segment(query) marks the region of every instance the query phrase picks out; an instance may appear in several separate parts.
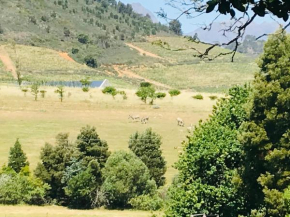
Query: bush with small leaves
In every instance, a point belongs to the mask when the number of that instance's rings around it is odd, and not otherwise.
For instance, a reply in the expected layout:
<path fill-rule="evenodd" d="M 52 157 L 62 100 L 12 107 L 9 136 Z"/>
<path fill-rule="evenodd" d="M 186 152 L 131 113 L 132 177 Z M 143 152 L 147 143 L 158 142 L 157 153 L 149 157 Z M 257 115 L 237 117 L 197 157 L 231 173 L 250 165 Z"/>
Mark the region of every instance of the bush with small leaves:
<path fill-rule="evenodd" d="M 116 88 L 115 88 L 111 86 L 108 86 L 106 87 L 101 91 L 105 94 L 113 95 L 112 96 L 114 99 L 115 97 L 116 96 L 118 92 L 117 92 Z"/>
<path fill-rule="evenodd" d="M 45 90 L 40 90 L 41 96 L 43 98 L 45 98 L 45 95 L 47 91 Z"/>
<path fill-rule="evenodd" d="M 170 96 L 173 98 L 175 96 L 181 95 L 180 94 L 181 92 L 180 91 L 176 89 L 173 89 L 169 91 Z"/>
<path fill-rule="evenodd" d="M 27 88 L 22 88 L 21 90 L 24 94 L 25 98 L 26 96 L 26 92 L 27 94 L 28 90 Z"/>
<path fill-rule="evenodd" d="M 55 93 L 59 94 L 60 101 L 62 102 L 64 97 L 64 91 L 65 93 L 64 88 L 64 86 L 58 86 L 56 90 L 55 89 Z"/>
<path fill-rule="evenodd" d="M 34 98 L 36 102 L 38 97 L 39 91 L 39 84 L 37 83 L 33 83 L 31 87 L 31 92 L 33 96 L 34 94 Z"/>
<path fill-rule="evenodd" d="M 218 97 L 213 95 L 208 97 L 212 100 L 216 100 Z"/>
<path fill-rule="evenodd" d="M 166 93 L 159 92 L 157 93 L 156 94 L 156 98 L 161 99 L 162 99 L 166 97 Z"/>
<path fill-rule="evenodd" d="M 123 100 L 126 100 L 128 98 L 126 92 L 124 91 L 118 91 L 118 95 L 119 94 L 123 96 Z"/>
<path fill-rule="evenodd" d="M 80 80 L 81 85 L 82 83 L 82 88 L 83 92 L 89 92 L 89 88 L 91 84 L 91 82 L 88 77 L 87 78 Z"/>
<path fill-rule="evenodd" d="M 192 96 L 192 98 L 199 100 L 203 100 L 203 96 L 201 94 L 197 94 L 197 95 Z"/>

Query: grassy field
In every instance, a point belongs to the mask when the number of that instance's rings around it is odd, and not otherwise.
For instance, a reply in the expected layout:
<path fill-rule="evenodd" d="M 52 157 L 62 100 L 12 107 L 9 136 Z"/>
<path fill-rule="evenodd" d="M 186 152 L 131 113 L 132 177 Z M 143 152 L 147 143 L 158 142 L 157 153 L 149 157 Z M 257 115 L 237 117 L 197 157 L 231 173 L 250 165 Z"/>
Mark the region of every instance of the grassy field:
<path fill-rule="evenodd" d="M 88 124 L 96 127 L 101 139 L 107 140 L 111 151 L 127 149 L 130 135 L 137 131 L 143 131 L 149 127 L 161 135 L 163 143 L 162 145 L 163 153 L 167 162 L 168 169 L 166 175 L 168 184 L 176 173 L 172 165 L 178 160 L 178 153 L 181 149 L 181 142 L 186 139 L 187 129 L 191 124 L 195 124 L 201 119 L 207 118 L 215 102 L 207 98 L 208 94 L 204 94 L 205 100 L 195 100 L 190 97 L 195 94 L 187 91 L 175 98 L 166 97 L 165 99 L 156 101 L 156 104 L 160 106 L 160 109 L 154 109 L 150 106 L 144 104 L 134 95 L 134 91 L 128 90 L 128 100 L 125 101 L 118 96 L 115 100 L 110 96 L 102 94 L 100 90 L 96 89 L 92 90 L 88 93 L 83 93 L 81 89 L 74 88 L 66 89 L 66 94 L 63 104 L 59 101 L 58 97 L 54 92 L 55 88 L 45 88 L 47 93 L 45 98 L 40 98 L 37 102 L 33 100 L 33 96 L 28 92 L 26 98 L 18 87 L 6 86 L 0 86 L 0 118 L 1 122 L 0 129 L 0 163 L 1 165 L 7 162 L 9 149 L 14 143 L 17 137 L 19 138 L 24 150 L 27 154 L 32 170 L 35 168 L 39 158 L 40 149 L 44 146 L 45 142 L 54 143 L 56 135 L 61 132 L 69 132 L 71 141 L 75 140 L 80 128 Z M 148 125 L 143 125 L 139 122 L 135 123 L 128 122 L 128 114 L 137 114 L 141 116 L 149 115 L 150 119 Z M 186 127 L 177 127 L 176 117 L 182 118 L 185 122 Z M 68 94 L 72 95 L 68 98 Z"/>
<path fill-rule="evenodd" d="M 36 206 L 0 206 L 0 217 L 56 217 L 137 217 L 148 217 L 152 216 L 152 213 L 143 211 L 134 211 L 126 210 L 122 211 L 118 210 L 105 210 L 101 209 L 93 210 L 71 210 L 65 207 L 51 206 L 38 207 Z"/>
<path fill-rule="evenodd" d="M 175 88 L 182 89 L 190 89 L 194 91 L 198 91 L 213 92 L 221 91 L 229 88 L 234 85 L 239 84 L 243 84 L 250 81 L 254 78 L 254 74 L 257 70 L 257 66 L 253 63 L 246 64 L 238 62 L 231 63 L 231 62 L 224 63 L 206 62 L 208 63 L 202 62 L 201 63 L 188 65 L 176 65 L 172 66 L 156 65 L 155 67 L 147 68 L 131 68 L 132 71 L 144 77 L 157 81 Z"/>

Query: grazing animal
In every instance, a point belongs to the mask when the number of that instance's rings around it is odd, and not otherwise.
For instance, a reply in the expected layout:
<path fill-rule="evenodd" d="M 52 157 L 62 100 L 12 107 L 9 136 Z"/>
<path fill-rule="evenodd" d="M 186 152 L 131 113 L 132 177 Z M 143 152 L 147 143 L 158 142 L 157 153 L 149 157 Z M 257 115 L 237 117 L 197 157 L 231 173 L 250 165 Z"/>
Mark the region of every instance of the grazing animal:
<path fill-rule="evenodd" d="M 149 117 L 147 115 L 146 117 L 142 117 L 141 120 L 142 125 L 143 124 L 147 124 L 148 120 L 149 122 Z"/>
<path fill-rule="evenodd" d="M 187 128 L 188 133 L 192 133 L 194 129 L 193 124 L 191 124 L 190 127 Z"/>
<path fill-rule="evenodd" d="M 134 122 L 139 121 L 140 120 L 140 116 L 138 115 L 129 115 L 128 119 L 130 119 Z"/>
<path fill-rule="evenodd" d="M 184 127 L 184 123 L 182 119 L 181 118 L 177 118 L 177 122 L 178 126 Z"/>

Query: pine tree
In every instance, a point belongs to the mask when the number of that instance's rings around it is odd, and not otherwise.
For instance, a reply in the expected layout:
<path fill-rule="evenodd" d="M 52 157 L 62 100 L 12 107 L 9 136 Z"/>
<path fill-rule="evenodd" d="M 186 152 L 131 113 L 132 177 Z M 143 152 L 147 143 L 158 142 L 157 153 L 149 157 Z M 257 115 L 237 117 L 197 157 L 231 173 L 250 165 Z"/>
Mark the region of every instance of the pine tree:
<path fill-rule="evenodd" d="M 242 177 L 247 195 L 246 201 L 248 201 L 249 209 L 256 209 L 263 206 L 265 210 L 264 215 L 273 217 L 284 216 L 288 213 L 283 197 L 284 192 L 290 184 L 289 173 L 290 175 L 290 69 L 290 37 L 286 36 L 285 32 L 279 32 L 270 37 L 264 48 L 264 54 L 260 57 L 259 66 L 261 70 L 256 76 L 253 86 L 253 92 L 248 107 L 248 121 L 242 125 L 239 139 L 243 147 L 245 163 L 241 177 Z"/>
<path fill-rule="evenodd" d="M 110 154 L 108 150 L 108 146 L 106 141 L 100 139 L 99 135 L 97 134 L 96 129 L 95 127 L 86 126 L 81 129 L 80 133 L 77 137 L 77 147 L 81 153 L 81 157 L 87 165 L 91 160 L 97 159 L 97 161 L 100 165 L 100 168 L 103 168 Z"/>
<path fill-rule="evenodd" d="M 162 143 L 161 142 L 161 137 L 150 129 L 149 127 L 143 134 L 141 134 L 137 132 L 135 134 L 131 135 L 129 142 L 129 147 L 137 157 L 139 157 L 145 164 L 148 168 L 150 172 L 150 176 L 155 180 L 157 186 L 163 186 L 165 183 L 165 179 L 164 175 L 166 171 L 166 163 L 163 156 L 162 157 L 162 152 L 160 148 Z"/>
<path fill-rule="evenodd" d="M 22 149 L 21 145 L 19 141 L 19 139 L 17 139 L 13 147 L 10 148 L 9 158 L 8 162 L 8 166 L 10 167 L 18 173 L 20 172 L 22 168 L 29 165 L 29 163 L 25 154 Z"/>

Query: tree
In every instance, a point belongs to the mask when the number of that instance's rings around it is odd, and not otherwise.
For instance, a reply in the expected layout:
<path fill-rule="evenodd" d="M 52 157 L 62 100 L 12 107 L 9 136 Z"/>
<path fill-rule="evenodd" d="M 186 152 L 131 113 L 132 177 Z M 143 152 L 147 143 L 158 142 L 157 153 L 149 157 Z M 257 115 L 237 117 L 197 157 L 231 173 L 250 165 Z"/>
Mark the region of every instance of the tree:
<path fill-rule="evenodd" d="M 166 93 L 159 92 L 155 94 L 157 99 L 162 99 L 166 97 Z"/>
<path fill-rule="evenodd" d="M 164 175 L 167 169 L 166 167 L 166 163 L 164 157 L 162 156 L 161 145 L 162 144 L 161 140 L 161 136 L 153 132 L 151 128 L 149 128 L 142 134 L 137 132 L 130 136 L 129 145 L 130 150 L 138 157 L 143 161 L 148 168 L 149 169 L 150 177 L 155 180 L 157 187 L 163 186 L 165 183 L 165 179 Z"/>
<path fill-rule="evenodd" d="M 124 151 L 119 151 L 112 154 L 109 158 L 102 172 L 104 176 L 104 182 L 102 186 L 102 190 L 106 193 L 106 197 L 109 202 L 108 207 L 115 208 L 123 208 L 130 207 L 129 201 L 133 198 L 145 194 L 154 194 L 156 190 L 156 186 L 155 181 L 150 179 L 149 171 L 145 164 L 135 155 L 132 153 L 127 153 Z"/>
<path fill-rule="evenodd" d="M 64 86 L 58 86 L 56 90 L 55 89 L 55 93 L 59 94 L 60 101 L 62 102 L 64 97 L 64 91 L 65 93 L 64 88 Z"/>
<path fill-rule="evenodd" d="M 12 168 L 16 173 L 19 173 L 23 167 L 27 166 L 29 165 L 29 161 L 28 163 L 26 155 L 23 151 L 21 145 L 19 141 L 19 139 L 17 139 L 13 147 L 10 148 L 9 158 L 8 162 L 8 166 Z"/>
<path fill-rule="evenodd" d="M 39 178 L 45 183 L 49 184 L 51 188 L 48 193 L 49 199 L 55 199 L 61 204 L 66 204 L 66 196 L 64 190 L 65 185 L 62 181 L 67 165 L 68 167 L 71 163 L 71 158 L 76 155 L 76 147 L 68 141 L 68 134 L 64 133 L 61 133 L 56 136 L 56 143 L 55 147 L 50 144 L 46 143 L 44 147 L 41 150 L 41 157 L 40 155 L 41 162 L 37 166 L 35 170 L 35 175 Z"/>
<path fill-rule="evenodd" d="M 88 35 L 83 34 L 79 34 L 81 35 L 78 35 L 78 41 L 83 44 L 88 44 L 89 43 L 89 39 Z"/>
<path fill-rule="evenodd" d="M 97 191 L 100 187 L 102 182 L 101 181 L 101 170 L 99 164 L 96 160 L 92 160 L 86 169 L 77 173 L 77 174 L 69 179 L 67 185 L 64 189 L 67 196 L 68 196 L 69 206 L 73 208 L 82 208 L 80 209 L 94 208 L 93 206 L 93 202 L 98 192 Z"/>
<path fill-rule="evenodd" d="M 85 64 L 90 67 L 95 68 L 99 67 L 98 66 L 97 60 L 92 56 L 90 54 L 88 57 L 87 55 L 84 59 Z"/>
<path fill-rule="evenodd" d="M 173 32 L 177 35 L 182 35 L 181 23 L 177 20 L 172 20 L 169 24 L 169 30 Z"/>
<path fill-rule="evenodd" d="M 182 16 L 193 17 L 201 16 L 203 14 L 212 14 L 216 17 L 220 15 L 229 15 L 229 22 L 225 21 L 225 22 L 230 24 L 225 28 L 221 30 L 226 37 L 228 33 L 235 36 L 230 38 L 227 42 L 219 44 L 219 43 L 214 44 L 204 51 L 195 50 L 199 52 L 198 57 L 211 60 L 224 55 L 232 55 L 232 61 L 233 61 L 239 45 L 243 38 L 248 27 L 254 22 L 257 17 L 266 17 L 268 14 L 276 19 L 277 18 L 286 22 L 289 18 L 290 9 L 288 0 L 224 0 L 220 1 L 214 0 L 205 1 L 201 0 L 170 0 L 173 4 L 175 9 L 181 11 L 179 18 Z M 234 47 L 232 51 L 222 52 L 212 57 L 210 54 L 213 49 L 217 46 L 227 46 L 232 44 Z M 210 30 L 215 19 L 210 24 L 204 27 L 205 30 Z M 167 18 L 166 12 L 162 11 L 158 14 L 162 17 Z M 284 31 L 289 26 L 289 22 L 283 26 Z M 257 38 L 260 38 L 267 35 L 266 33 Z M 230 19 L 234 19 L 235 21 L 231 23 Z"/>
<path fill-rule="evenodd" d="M 80 80 L 80 82 L 82 85 L 82 89 L 84 92 L 88 92 L 89 90 L 89 88 L 92 82 L 90 81 L 88 77 L 87 78 Z"/>
<path fill-rule="evenodd" d="M 151 98 L 150 104 L 153 104 L 154 100 L 155 99 L 156 99 L 155 91 L 156 91 L 154 87 L 149 83 L 147 82 L 145 82 L 140 84 L 140 87 L 136 93 L 136 94 L 145 104 L 147 103 L 147 99 L 150 98 Z"/>
<path fill-rule="evenodd" d="M 38 97 L 39 91 L 39 84 L 37 83 L 33 83 L 31 87 L 31 92 L 33 96 L 34 94 L 34 98 L 36 102 Z"/>
<path fill-rule="evenodd" d="M 97 134 L 96 129 L 95 127 L 88 126 L 84 127 L 80 130 L 80 134 L 77 137 L 77 142 L 76 140 L 77 147 L 80 153 L 80 158 L 84 161 L 86 162 L 86 166 L 92 160 L 96 160 L 99 164 L 101 169 L 103 168 L 107 160 L 110 155 L 110 153 L 108 150 L 108 146 L 106 141 L 100 139 L 99 135 Z"/>
<path fill-rule="evenodd" d="M 109 86 L 105 87 L 102 91 L 102 93 L 112 95 L 113 98 L 115 98 L 115 96 L 116 96 L 118 92 L 117 92 L 116 88 Z"/>
<path fill-rule="evenodd" d="M 169 93 L 172 99 L 175 95 L 176 96 L 180 95 L 181 92 L 179 90 L 173 89 L 169 91 Z"/>
<path fill-rule="evenodd" d="M 249 93 L 248 88 L 236 87 L 229 90 L 229 98 L 220 99 L 215 107 L 211 116 L 206 122 L 200 122 L 192 134 L 188 137 L 188 141 L 183 144 L 184 149 L 176 166 L 179 172 L 172 185 L 169 190 L 169 203 L 166 212 L 166 216 L 189 216 L 194 213 L 216 214 L 227 217 L 237 216 L 245 213 L 244 207 L 245 207 L 244 195 L 242 189 L 242 185 L 237 175 L 237 170 L 241 167 L 242 161 L 242 149 L 237 137 L 239 128 L 247 116 L 243 106 L 247 101 Z"/>
<path fill-rule="evenodd" d="M 289 174 L 290 172 L 290 150 L 289 146 L 290 132 L 290 119 L 289 115 L 290 103 L 290 85 L 289 81 L 290 73 L 289 69 L 290 65 L 289 61 L 290 55 L 288 51 L 290 47 L 290 37 L 283 32 L 282 34 L 276 34 L 270 37 L 264 48 L 264 52 L 259 61 L 260 73 L 257 74 L 253 84 L 253 93 L 248 104 L 248 121 L 241 126 L 241 132 L 239 138 L 243 148 L 245 160 L 245 164 L 241 173 L 241 177 L 245 186 L 246 197 L 249 209 L 254 209 L 265 208 L 265 217 L 287 216 L 290 212 L 286 202 L 282 197 L 290 184 Z"/>

